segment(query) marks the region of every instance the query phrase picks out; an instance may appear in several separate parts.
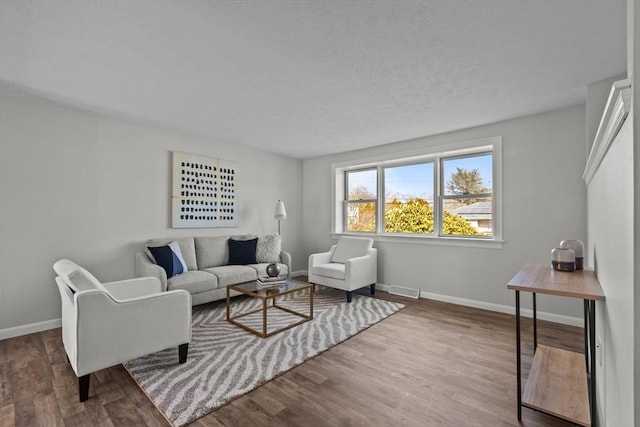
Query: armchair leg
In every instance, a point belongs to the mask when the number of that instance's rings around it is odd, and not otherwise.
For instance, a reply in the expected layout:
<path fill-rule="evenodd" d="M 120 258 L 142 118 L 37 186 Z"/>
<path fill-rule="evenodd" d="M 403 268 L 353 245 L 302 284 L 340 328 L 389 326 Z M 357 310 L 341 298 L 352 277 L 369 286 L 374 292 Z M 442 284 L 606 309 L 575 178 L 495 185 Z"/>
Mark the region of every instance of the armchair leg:
<path fill-rule="evenodd" d="M 78 378 L 79 392 L 79 398 L 80 402 L 84 402 L 84 401 L 88 400 L 89 391 L 90 379 L 90 374 L 85 375 Z"/>
<path fill-rule="evenodd" d="M 188 343 L 183 344 L 179 345 L 179 364 L 181 364 L 185 363 L 187 359 L 188 349 Z"/>
<path fill-rule="evenodd" d="M 376 283 L 370 285 L 370 291 L 371 295 L 374 295 L 375 293 L 375 284 Z"/>
<path fill-rule="evenodd" d="M 346 291 L 347 303 L 351 303 L 352 301 L 352 296 L 353 292 L 351 291 Z"/>

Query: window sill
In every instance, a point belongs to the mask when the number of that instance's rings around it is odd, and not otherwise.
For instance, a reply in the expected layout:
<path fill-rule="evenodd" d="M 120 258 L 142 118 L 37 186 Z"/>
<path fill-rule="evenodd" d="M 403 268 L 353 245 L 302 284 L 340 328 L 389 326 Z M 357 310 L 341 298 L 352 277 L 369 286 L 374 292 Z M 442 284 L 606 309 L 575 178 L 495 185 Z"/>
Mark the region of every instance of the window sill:
<path fill-rule="evenodd" d="M 369 233 L 352 233 L 346 232 L 338 233 L 334 232 L 330 234 L 334 240 L 342 236 L 349 236 L 370 237 L 376 242 L 384 242 L 410 244 L 463 247 L 494 249 L 501 249 L 505 240 L 467 238 L 445 237 L 424 236 L 414 235 L 392 235 Z"/>

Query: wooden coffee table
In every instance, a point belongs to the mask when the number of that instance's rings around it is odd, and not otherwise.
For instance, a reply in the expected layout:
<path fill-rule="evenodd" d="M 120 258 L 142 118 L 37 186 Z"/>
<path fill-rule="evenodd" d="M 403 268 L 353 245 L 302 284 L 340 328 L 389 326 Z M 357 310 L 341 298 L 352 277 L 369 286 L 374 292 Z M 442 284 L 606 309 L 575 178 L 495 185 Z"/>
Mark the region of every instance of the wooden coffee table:
<path fill-rule="evenodd" d="M 262 338 L 266 338 L 273 335 L 313 319 L 313 285 L 307 283 L 292 281 L 289 281 L 276 287 L 268 288 L 260 288 L 257 282 L 250 282 L 227 286 L 226 311 L 226 320 L 231 323 L 252 333 Z M 304 290 L 308 290 L 309 297 L 308 308 L 308 314 L 303 313 L 277 304 L 277 298 L 285 295 Z M 239 313 L 232 316 L 231 311 L 231 291 L 235 291 L 261 301 L 260 308 L 253 310 Z M 300 320 L 268 332 L 268 311 L 280 310 L 301 318 Z M 262 316 L 262 324 L 261 331 L 238 321 L 238 319 L 261 312 Z"/>

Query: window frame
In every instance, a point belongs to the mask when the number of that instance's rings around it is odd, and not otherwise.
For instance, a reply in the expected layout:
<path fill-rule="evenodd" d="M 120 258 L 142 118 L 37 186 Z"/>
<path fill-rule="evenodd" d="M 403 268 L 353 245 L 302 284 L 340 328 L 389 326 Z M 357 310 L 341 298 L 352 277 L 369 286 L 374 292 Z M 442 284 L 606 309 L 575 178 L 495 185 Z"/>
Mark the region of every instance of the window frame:
<path fill-rule="evenodd" d="M 350 204 L 361 204 L 372 203 L 374 204 L 375 220 L 375 229 L 377 233 L 379 223 L 378 218 L 378 208 L 379 190 L 380 186 L 379 181 L 379 175 L 375 167 L 366 167 L 364 168 L 358 168 L 346 170 L 344 172 L 344 181 L 343 222 L 343 228 L 347 233 L 368 234 L 373 233 L 366 231 L 352 231 L 348 230 L 348 223 L 349 219 L 348 210 Z M 349 200 L 349 185 L 348 174 L 353 173 L 364 172 L 367 171 L 376 171 L 376 198 L 372 199 L 365 199 Z"/>
<path fill-rule="evenodd" d="M 377 231 L 377 234 L 393 236 L 436 236 L 435 220 L 434 223 L 434 231 L 428 234 L 424 233 L 420 234 L 416 233 L 408 233 L 386 232 L 385 214 L 386 202 L 386 169 L 407 166 L 409 166 L 432 163 L 433 184 L 434 183 L 433 193 L 434 200 L 436 196 L 435 192 L 437 183 L 437 167 L 436 165 L 437 159 L 421 156 L 421 158 L 410 158 L 409 160 L 403 159 L 401 161 L 384 163 L 377 166 L 381 169 L 379 173 L 380 181 L 382 181 L 382 187 L 381 192 L 383 199 L 383 203 L 382 208 L 379 213 L 380 219 L 380 227 Z M 432 207 L 434 210 L 434 219 L 436 214 L 435 199 L 432 203 Z"/>
<path fill-rule="evenodd" d="M 438 199 L 437 206 L 438 204 L 437 218 L 434 211 L 434 216 L 438 222 L 439 237 L 448 238 L 454 237 L 459 238 L 484 239 L 491 239 L 492 237 L 483 236 L 485 237 L 462 235 L 452 235 L 444 234 L 443 223 L 445 209 L 444 205 L 446 200 L 465 199 L 471 199 L 492 198 L 492 203 L 493 211 L 495 208 L 493 193 L 493 178 L 495 167 L 493 164 L 495 157 L 492 149 L 487 151 L 479 151 L 475 153 L 469 153 L 460 155 L 440 156 L 438 160 L 439 166 L 439 178 Z M 481 156 L 488 154 L 492 154 L 492 192 L 488 193 L 452 194 L 447 195 L 445 190 L 446 182 L 444 163 L 448 160 L 454 160 Z M 493 231 L 495 228 L 495 218 L 492 212 L 492 217 L 491 221 L 492 227 L 492 236 L 494 235 Z"/>
<path fill-rule="evenodd" d="M 502 231 L 502 136 L 495 136 L 487 138 L 441 145 L 437 145 L 415 150 L 380 155 L 332 164 L 332 193 L 331 236 L 336 238 L 342 235 L 365 235 L 378 241 L 494 248 L 501 248 L 504 241 Z M 492 192 L 475 194 L 468 197 L 491 197 L 492 205 L 492 227 L 493 237 L 481 236 L 442 235 L 444 183 L 442 162 L 446 159 L 475 156 L 489 153 L 493 154 L 492 165 Z M 434 233 L 429 234 L 385 233 L 384 208 L 386 199 L 384 168 L 424 163 L 433 161 L 434 185 L 433 206 L 434 212 Z M 346 172 L 370 169 L 377 169 L 377 199 L 370 201 L 376 203 L 376 232 L 356 231 L 347 231 L 347 186 Z M 460 195 L 452 195 L 446 198 L 464 198 Z"/>

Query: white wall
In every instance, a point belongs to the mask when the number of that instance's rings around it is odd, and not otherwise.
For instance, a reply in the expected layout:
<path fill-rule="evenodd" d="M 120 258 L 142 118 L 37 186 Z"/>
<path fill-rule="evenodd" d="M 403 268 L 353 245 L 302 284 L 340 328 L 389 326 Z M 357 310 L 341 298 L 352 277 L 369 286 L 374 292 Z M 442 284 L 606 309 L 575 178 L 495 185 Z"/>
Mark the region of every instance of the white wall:
<path fill-rule="evenodd" d="M 640 92 L 636 89 L 640 83 L 640 78 L 635 72 L 640 62 L 640 45 L 636 41 L 640 32 L 640 7 L 635 0 L 627 0 L 627 76 L 632 80 L 631 91 L 632 107 L 627 119 L 588 186 L 588 241 L 587 250 L 590 254 L 590 265 L 596 269 L 599 281 L 605 292 L 606 301 L 597 303 L 596 341 L 601 343 L 600 357 L 597 361 L 597 397 L 599 425 L 612 427 L 640 425 L 640 401 L 637 397 L 640 392 L 640 328 L 638 321 L 640 314 L 640 266 L 637 256 L 640 251 L 640 198 L 637 193 L 640 183 L 640 150 L 634 149 L 635 141 L 640 140 L 640 115 L 638 111 Z M 603 109 L 607 99 L 598 91 L 587 90 L 587 100 L 590 110 Z"/>
<path fill-rule="evenodd" d="M 589 266 L 595 269 L 606 296 L 605 303 L 598 302 L 596 308 L 596 342 L 601 342 L 600 359 L 596 365 L 599 413 L 604 425 L 613 426 L 633 426 L 633 379 L 634 343 L 633 280 L 634 275 L 633 204 L 634 197 L 633 174 L 633 141 L 631 124 L 628 120 L 622 128 L 588 187 L 588 225 L 589 241 L 587 247 Z"/>
<path fill-rule="evenodd" d="M 628 66 L 627 73 L 632 81 L 631 91 L 632 95 L 632 104 L 630 114 L 628 119 L 633 126 L 633 140 L 632 144 L 635 148 L 633 152 L 634 166 L 633 164 L 634 182 L 634 269 L 634 303 L 633 307 L 634 327 L 634 385 L 632 401 L 635 402 L 633 425 L 640 426 L 640 289 L 640 264 L 637 257 L 640 252 L 640 197 L 636 189 L 640 189 L 640 150 L 637 149 L 637 145 L 640 140 L 640 9 L 640 3 L 636 0 L 627 0 L 627 12 L 628 16 L 627 37 Z"/>
<path fill-rule="evenodd" d="M 359 158 L 411 150 L 425 147 L 495 136 L 503 136 L 503 186 L 504 216 L 503 231 L 505 242 L 502 249 L 487 249 L 420 244 L 376 242 L 375 246 L 379 249 L 379 283 L 406 286 L 442 296 L 478 301 L 491 305 L 514 306 L 514 294 L 506 289 L 507 281 L 527 262 L 550 263 L 550 250 L 563 239 L 586 239 L 586 188 L 581 178 L 585 160 L 585 106 L 576 107 L 520 118 L 499 123 L 355 152 L 306 160 L 303 167 L 304 249 L 306 254 L 325 250 L 334 242 L 331 237 L 331 164 Z M 582 318 L 582 302 L 566 298 L 539 296 L 538 310 L 578 318 Z M 529 305 L 530 298 L 524 298 L 523 306 Z"/>
<path fill-rule="evenodd" d="M 107 281 L 134 277 L 134 253 L 142 248 L 145 240 L 152 237 L 196 235 L 263 234 L 277 232 L 277 222 L 272 218 L 277 199 L 285 200 L 288 217 L 282 224 L 283 248 L 292 253 L 294 270 L 305 269 L 306 258 L 302 256 L 302 204 L 301 193 L 302 161 L 149 126 L 137 125 L 78 111 L 30 97 L 0 96 L 0 319 L 0 334 L 30 331 L 22 326 L 60 318 L 60 299 L 54 281 L 52 263 L 65 256 L 90 269 L 100 280 Z M 171 152 L 175 150 L 239 162 L 240 227 L 223 229 L 170 229 Z M 40 326 L 56 326 L 51 321 Z"/>

